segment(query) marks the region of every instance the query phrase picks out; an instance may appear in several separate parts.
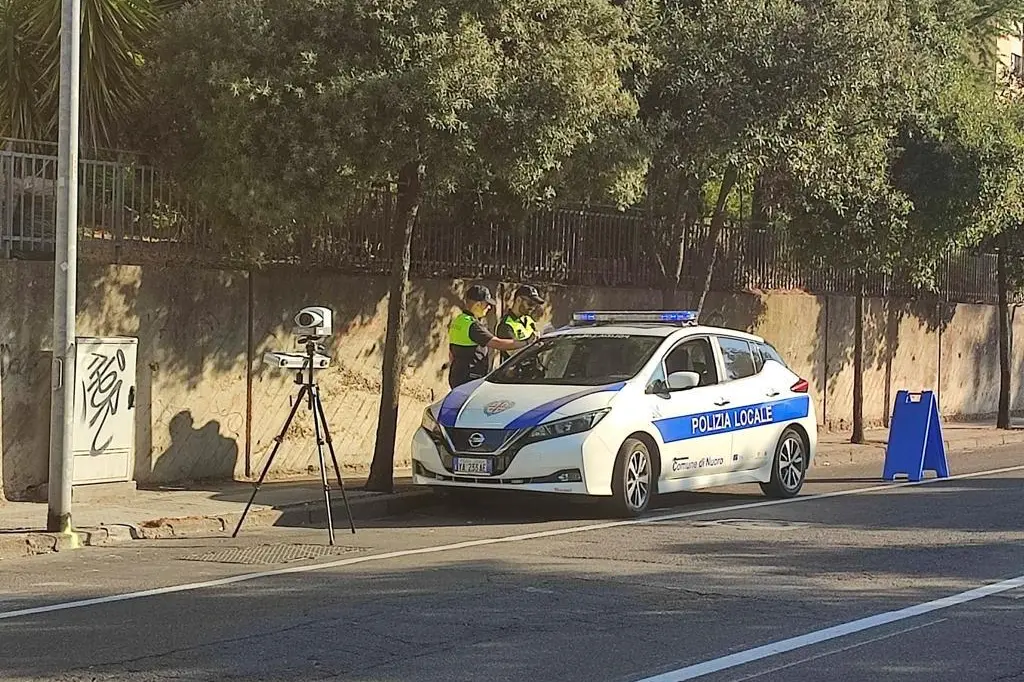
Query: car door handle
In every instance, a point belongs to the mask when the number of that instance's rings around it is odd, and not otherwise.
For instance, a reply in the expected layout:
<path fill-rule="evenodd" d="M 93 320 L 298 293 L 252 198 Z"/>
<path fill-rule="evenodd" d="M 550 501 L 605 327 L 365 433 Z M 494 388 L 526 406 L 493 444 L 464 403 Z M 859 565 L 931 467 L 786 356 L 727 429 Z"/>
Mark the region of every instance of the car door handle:
<path fill-rule="evenodd" d="M 765 394 L 769 397 L 774 397 L 780 395 L 780 392 L 777 390 L 772 389 Z"/>
<path fill-rule="evenodd" d="M 714 405 L 719 406 L 723 406 L 728 404 L 732 401 L 723 398 L 723 399 L 714 402 Z"/>

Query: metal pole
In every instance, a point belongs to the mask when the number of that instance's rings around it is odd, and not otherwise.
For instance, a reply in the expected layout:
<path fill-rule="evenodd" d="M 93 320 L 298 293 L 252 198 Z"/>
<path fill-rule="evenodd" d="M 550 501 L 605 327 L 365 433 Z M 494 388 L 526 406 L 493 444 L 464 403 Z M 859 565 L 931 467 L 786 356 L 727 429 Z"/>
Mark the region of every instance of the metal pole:
<path fill-rule="evenodd" d="M 60 86 L 59 110 L 56 243 L 55 253 L 53 339 L 47 531 L 73 534 L 71 515 L 73 463 L 72 430 L 68 422 L 74 414 L 76 311 L 79 128 L 80 49 L 81 37 L 81 0 L 62 0 Z"/>

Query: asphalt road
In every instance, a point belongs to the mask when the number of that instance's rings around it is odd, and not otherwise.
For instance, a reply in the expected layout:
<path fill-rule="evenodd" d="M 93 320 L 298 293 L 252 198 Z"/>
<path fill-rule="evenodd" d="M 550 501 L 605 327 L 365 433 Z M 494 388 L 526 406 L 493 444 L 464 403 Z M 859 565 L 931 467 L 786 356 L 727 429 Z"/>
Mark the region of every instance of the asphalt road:
<path fill-rule="evenodd" d="M 144 542 L 7 562 L 0 565 L 0 680 L 341 680 L 354 682 L 451 681 L 605 682 L 914 680 L 945 681 L 1024 680 L 1024 449 L 1010 447 L 953 458 L 953 474 L 990 473 L 915 486 L 880 485 L 879 466 L 818 469 L 799 500 L 768 505 L 755 487 L 673 497 L 641 523 L 620 524 L 592 506 L 505 498 L 472 510 L 443 507 L 362 527 L 355 536 L 339 530 L 337 554 L 285 563 L 224 563 L 283 559 L 283 552 L 323 550 L 324 530 L 282 528 L 243 532 L 241 537 Z"/>

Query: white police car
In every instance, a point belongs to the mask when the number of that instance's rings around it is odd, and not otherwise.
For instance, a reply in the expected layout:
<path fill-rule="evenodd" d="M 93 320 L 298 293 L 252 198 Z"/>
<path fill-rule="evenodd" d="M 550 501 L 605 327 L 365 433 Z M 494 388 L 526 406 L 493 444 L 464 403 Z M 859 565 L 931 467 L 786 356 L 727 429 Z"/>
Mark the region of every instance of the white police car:
<path fill-rule="evenodd" d="M 694 312 L 575 312 L 571 326 L 546 334 L 483 379 L 460 386 L 427 409 L 411 444 L 415 485 L 506 489 L 612 497 L 621 513 L 631 516 L 645 512 L 656 494 L 744 483 L 759 483 L 765 494 L 783 499 L 799 493 L 817 445 L 816 420 L 807 382 L 791 371 L 772 346 L 757 336 L 729 329 L 697 326 Z"/>

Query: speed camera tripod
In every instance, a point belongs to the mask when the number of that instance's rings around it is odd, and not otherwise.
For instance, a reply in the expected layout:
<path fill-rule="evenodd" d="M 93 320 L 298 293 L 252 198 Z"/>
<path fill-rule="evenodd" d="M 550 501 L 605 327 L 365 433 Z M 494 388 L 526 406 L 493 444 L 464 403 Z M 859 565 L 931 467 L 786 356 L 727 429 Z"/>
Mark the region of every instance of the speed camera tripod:
<path fill-rule="evenodd" d="M 323 348 L 323 344 L 316 338 L 301 339 L 305 342 L 305 360 L 303 368 L 297 371 L 295 382 L 300 389 L 282 428 L 279 434 L 274 438 L 275 444 L 254 487 L 252 494 L 231 537 L 236 537 L 271 467 L 281 445 L 301 404 L 305 403 L 312 414 L 325 504 L 330 545 L 335 545 L 335 540 L 330 491 L 323 445 L 327 445 L 339 487 L 341 491 L 352 534 L 356 533 L 351 511 L 320 395 L 319 388 L 313 373 L 315 354 Z"/>

